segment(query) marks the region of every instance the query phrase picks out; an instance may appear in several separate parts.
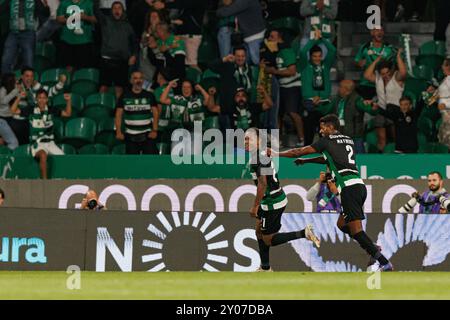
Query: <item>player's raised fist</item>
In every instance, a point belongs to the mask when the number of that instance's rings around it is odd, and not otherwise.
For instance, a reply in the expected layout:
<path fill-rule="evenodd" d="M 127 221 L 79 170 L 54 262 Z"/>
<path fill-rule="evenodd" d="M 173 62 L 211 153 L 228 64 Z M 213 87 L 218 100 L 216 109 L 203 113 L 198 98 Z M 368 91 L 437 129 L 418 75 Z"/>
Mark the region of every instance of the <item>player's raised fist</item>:
<path fill-rule="evenodd" d="M 297 166 L 305 164 L 305 160 L 301 158 L 299 158 L 294 161 L 294 162 Z"/>

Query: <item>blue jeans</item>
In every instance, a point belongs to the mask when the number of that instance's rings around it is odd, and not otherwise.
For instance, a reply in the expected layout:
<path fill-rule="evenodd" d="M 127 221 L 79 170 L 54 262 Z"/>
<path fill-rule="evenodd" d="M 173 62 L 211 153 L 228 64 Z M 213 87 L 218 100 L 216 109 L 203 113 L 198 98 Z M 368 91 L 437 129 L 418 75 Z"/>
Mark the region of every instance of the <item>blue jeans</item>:
<path fill-rule="evenodd" d="M 225 27 L 221 27 L 218 31 L 217 37 L 218 41 L 219 51 L 221 59 L 222 59 L 226 56 L 232 53 L 231 36 L 232 32 L 232 28 L 228 26 L 223 26 Z"/>
<path fill-rule="evenodd" d="M 0 119 L 0 135 L 6 143 L 9 149 L 13 150 L 17 148 L 19 144 L 17 139 L 14 133 L 10 127 L 7 121 L 3 119 Z"/>
<path fill-rule="evenodd" d="M 33 58 L 34 54 L 35 44 L 36 35 L 34 31 L 22 31 L 20 32 L 11 32 L 9 33 L 5 42 L 4 49 L 1 66 L 2 73 L 13 73 L 16 62 L 17 52 L 20 47 L 22 58 L 22 66 L 33 67 Z"/>
<path fill-rule="evenodd" d="M 56 20 L 49 19 L 44 23 L 43 23 L 41 27 L 37 30 L 36 35 L 37 42 L 42 42 L 50 39 L 50 38 L 55 32 L 59 30 L 61 26 Z"/>
<path fill-rule="evenodd" d="M 264 39 L 262 38 L 260 39 L 254 40 L 249 42 L 245 42 L 245 43 L 247 50 L 247 59 L 248 63 L 255 65 L 259 65 L 260 57 L 260 51 L 261 43 L 262 43 Z"/>

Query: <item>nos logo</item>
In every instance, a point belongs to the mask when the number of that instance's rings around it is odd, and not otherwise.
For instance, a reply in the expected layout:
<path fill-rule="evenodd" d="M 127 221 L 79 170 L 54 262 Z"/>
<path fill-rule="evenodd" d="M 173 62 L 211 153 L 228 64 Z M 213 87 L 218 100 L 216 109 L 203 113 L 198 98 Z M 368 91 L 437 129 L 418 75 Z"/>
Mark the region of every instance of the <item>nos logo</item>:
<path fill-rule="evenodd" d="M 234 236 L 232 245 L 224 238 L 225 229 L 223 225 L 215 223 L 216 216 L 214 213 L 204 214 L 200 212 L 195 213 L 187 212 L 182 213 L 174 212 L 170 215 L 159 212 L 156 216 L 158 220 L 156 224 L 150 223 L 147 227 L 148 235 L 140 244 L 139 251 L 143 252 L 139 260 L 149 272 L 178 270 L 189 271 L 220 271 L 229 261 L 230 245 L 236 253 L 250 261 L 250 265 L 244 265 L 233 263 L 232 271 L 255 271 L 261 262 L 257 251 L 245 245 L 244 241 L 248 239 L 256 240 L 255 231 L 251 229 L 244 229 L 237 232 Z M 137 269 L 133 265 L 134 240 L 133 235 L 134 229 L 129 227 L 124 229 L 124 244 L 122 252 L 106 227 L 97 227 L 96 270 L 103 273 L 106 269 L 106 251 L 110 254 L 121 271 L 132 271 Z"/>

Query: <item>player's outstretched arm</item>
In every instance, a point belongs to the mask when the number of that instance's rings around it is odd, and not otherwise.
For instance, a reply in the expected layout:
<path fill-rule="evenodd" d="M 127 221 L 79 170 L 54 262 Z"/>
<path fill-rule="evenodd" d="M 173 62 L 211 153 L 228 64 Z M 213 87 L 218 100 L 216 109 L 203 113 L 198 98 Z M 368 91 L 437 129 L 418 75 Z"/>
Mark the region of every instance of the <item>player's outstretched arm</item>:
<path fill-rule="evenodd" d="M 310 146 L 305 147 L 293 149 L 287 151 L 281 152 L 278 153 L 271 149 L 268 149 L 267 152 L 268 155 L 274 157 L 274 156 L 290 158 L 297 158 L 306 155 L 317 153 L 317 152 L 314 148 Z"/>
<path fill-rule="evenodd" d="M 323 156 L 318 156 L 320 157 L 308 158 L 299 158 L 294 161 L 295 164 L 298 165 L 303 165 L 308 163 L 319 164 L 327 164 L 327 162 Z"/>

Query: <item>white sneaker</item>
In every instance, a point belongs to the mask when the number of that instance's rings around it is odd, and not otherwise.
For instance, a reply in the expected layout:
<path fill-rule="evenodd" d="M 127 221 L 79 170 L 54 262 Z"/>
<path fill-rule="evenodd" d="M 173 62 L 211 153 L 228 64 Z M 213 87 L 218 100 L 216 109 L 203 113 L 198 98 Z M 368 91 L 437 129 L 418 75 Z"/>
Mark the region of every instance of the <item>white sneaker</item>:
<path fill-rule="evenodd" d="M 313 230 L 313 226 L 309 224 L 305 227 L 305 235 L 306 239 L 310 240 L 311 241 L 319 248 L 320 246 L 320 241 L 316 235 L 314 234 Z"/>
<path fill-rule="evenodd" d="M 263 267 L 259 267 L 255 272 L 273 272 L 273 269 L 271 267 L 268 269 L 267 270 L 263 269 L 261 268 Z"/>

